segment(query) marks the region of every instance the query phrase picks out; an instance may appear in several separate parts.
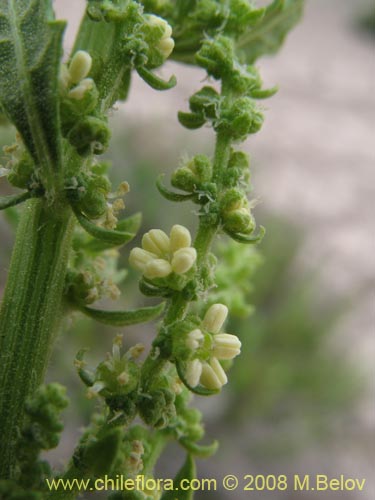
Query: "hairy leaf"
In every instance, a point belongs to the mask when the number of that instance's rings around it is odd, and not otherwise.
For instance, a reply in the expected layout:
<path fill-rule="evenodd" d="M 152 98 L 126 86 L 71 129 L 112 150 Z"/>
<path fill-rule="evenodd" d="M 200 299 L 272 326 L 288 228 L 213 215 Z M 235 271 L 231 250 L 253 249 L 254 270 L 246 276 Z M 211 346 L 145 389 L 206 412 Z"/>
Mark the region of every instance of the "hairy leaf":
<path fill-rule="evenodd" d="M 134 310 L 126 311 L 112 311 L 100 310 L 87 307 L 79 307 L 79 310 L 86 315 L 99 322 L 107 325 L 119 327 L 142 323 L 150 321 L 160 315 L 165 307 L 164 303 L 159 304 L 158 306 L 146 307 Z"/>
<path fill-rule="evenodd" d="M 51 179 L 52 175 L 60 169 L 61 161 L 60 136 L 59 131 L 58 77 L 62 48 L 62 39 L 65 23 L 53 20 L 52 9 L 50 0 L 1 0 L 0 5 L 0 103 L 9 119 L 15 124 L 36 164 L 41 167 L 47 179 Z"/>
<path fill-rule="evenodd" d="M 195 462 L 191 455 L 187 455 L 186 461 L 185 462 L 177 474 L 174 479 L 174 485 L 178 488 L 183 480 L 185 482 L 185 488 L 186 486 L 186 481 L 191 481 L 196 478 L 196 467 Z M 180 489 L 177 497 L 175 490 L 171 490 L 167 491 L 162 495 L 161 500 L 176 500 L 176 497 L 179 500 L 192 500 L 194 493 L 192 489 L 187 490 L 185 489 Z"/>
<path fill-rule="evenodd" d="M 116 246 L 120 246 L 130 241 L 135 237 L 134 233 L 130 233 L 125 231 L 106 229 L 97 225 L 89 220 L 85 215 L 80 212 L 78 208 L 72 205 L 73 210 L 76 216 L 79 223 L 85 231 L 95 238 L 106 244 L 106 248 L 108 248 Z"/>
<path fill-rule="evenodd" d="M 182 439 L 178 441 L 182 446 L 194 456 L 202 458 L 208 458 L 214 454 L 218 451 L 219 444 L 217 440 L 213 441 L 210 445 L 202 445 L 189 441 L 185 439 Z"/>
<path fill-rule="evenodd" d="M 304 4 L 304 0 L 274 0 L 266 9 L 264 15 L 254 27 L 238 39 L 237 48 L 242 54 L 247 63 L 252 63 L 261 56 L 265 54 L 272 54 L 278 51 L 289 31 L 295 26 L 302 16 Z"/>

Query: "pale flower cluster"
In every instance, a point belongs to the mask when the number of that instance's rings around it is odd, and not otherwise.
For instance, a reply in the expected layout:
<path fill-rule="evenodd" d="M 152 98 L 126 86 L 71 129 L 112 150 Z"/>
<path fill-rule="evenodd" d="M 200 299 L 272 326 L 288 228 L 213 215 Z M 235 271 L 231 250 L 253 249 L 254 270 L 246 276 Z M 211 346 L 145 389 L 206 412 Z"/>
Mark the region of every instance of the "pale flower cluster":
<path fill-rule="evenodd" d="M 179 275 L 187 273 L 193 266 L 197 257 L 197 253 L 195 248 L 191 247 L 191 236 L 189 230 L 183 226 L 179 225 L 174 225 L 171 230 L 169 236 L 163 231 L 159 229 L 153 229 L 143 235 L 142 242 L 142 248 L 137 247 L 132 250 L 130 254 L 129 261 L 132 267 L 142 272 L 147 279 L 163 278 L 168 276 L 174 272 Z"/>
<path fill-rule="evenodd" d="M 190 332 L 187 337 L 187 347 L 194 352 L 198 350 L 202 345 L 204 338 L 202 330 L 207 331 L 212 335 L 212 340 L 211 357 L 206 361 L 202 361 L 198 357 L 187 363 L 186 380 L 191 387 L 195 387 L 199 384 L 209 389 L 216 390 L 220 388 L 228 382 L 227 376 L 219 360 L 230 360 L 240 354 L 241 347 L 241 343 L 237 336 L 225 333 L 219 333 L 228 315 L 228 308 L 222 304 L 214 304 L 207 311 L 201 324 L 201 329 L 198 328 Z"/>
<path fill-rule="evenodd" d="M 167 21 L 160 17 L 152 14 L 147 16 L 149 24 L 153 26 L 159 26 L 163 29 L 163 33 L 161 38 L 158 42 L 156 46 L 165 59 L 169 57 L 173 50 L 175 45 L 174 41 L 172 37 L 172 28 Z"/>
<path fill-rule="evenodd" d="M 61 81 L 64 87 L 67 88 L 73 85 L 75 86 L 69 90 L 68 97 L 72 99 L 81 100 L 87 91 L 92 89 L 94 85 L 94 81 L 90 78 L 87 78 L 92 66 L 92 59 L 89 53 L 80 49 L 74 55 L 68 67 L 64 65 L 62 67 Z"/>

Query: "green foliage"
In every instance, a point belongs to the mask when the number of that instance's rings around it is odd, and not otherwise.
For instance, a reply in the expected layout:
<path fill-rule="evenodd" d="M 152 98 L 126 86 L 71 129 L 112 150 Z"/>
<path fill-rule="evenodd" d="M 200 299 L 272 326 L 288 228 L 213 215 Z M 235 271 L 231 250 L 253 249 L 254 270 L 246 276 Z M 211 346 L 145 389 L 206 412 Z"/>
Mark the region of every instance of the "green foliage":
<path fill-rule="evenodd" d="M 0 312 L 1 369 L 8 382 L 2 390 L 5 395 L 0 411 L 0 424 L 9 431 L 0 448 L 0 491 L 5 499 L 27 498 L 47 498 L 44 477 L 89 479 L 116 475 L 153 477 L 156 463 L 169 439 L 177 441 L 189 455 L 174 481 L 196 477 L 194 457 L 208 457 L 216 451 L 217 443 L 201 444 L 204 433 L 200 412 L 189 406 L 192 393 L 207 397 L 218 393 L 228 380 L 226 373 L 242 346 L 238 338 L 222 330 L 230 305 L 236 315 L 247 315 L 248 279 L 257 261 L 256 253 L 233 242 L 222 251 L 223 262 L 218 266 L 213 250 L 216 236 L 224 233 L 237 243 L 253 244 L 260 241 L 265 230 L 256 231 L 256 224 L 247 195 L 251 188 L 248 157 L 233 146 L 260 130 L 264 118 L 256 100 L 272 96 L 276 89 L 264 89 L 258 71 L 251 65 L 258 55 L 276 50 L 300 14 L 301 1 L 275 1 L 270 7 L 258 9 L 245 0 L 146 0 L 89 0 L 69 62 L 61 63 L 63 23 L 54 21 L 50 0 L 7 0 L 0 5 L 0 108 L 20 132 L 15 144 L 6 148 L 7 163 L 3 170 L 12 185 L 26 191 L 0 199 L 0 209 L 11 207 L 30 198 L 41 198 L 29 201 L 21 222 L 4 304 Z M 164 303 L 130 310 L 104 310 L 90 305 L 107 295 L 116 300 L 127 270 L 118 270 L 119 248 L 134 238 L 142 222 L 139 213 L 119 221 L 117 216 L 125 207 L 123 199 L 130 187 L 123 181 L 115 192 L 107 175 L 108 163 L 97 158 L 107 150 L 111 136 L 107 114 L 117 101 L 127 98 L 133 70 L 154 90 L 168 90 L 176 84 L 175 76 L 166 81 L 153 72 L 172 54 L 173 58 L 203 67 L 208 77 L 218 81 L 218 89 L 206 84 L 189 99 L 190 112 L 179 112 L 179 121 L 189 129 L 209 125 L 217 137 L 213 156 L 197 155 L 183 161 L 170 178 L 172 186 L 183 193 L 171 191 L 158 180 L 157 189 L 167 199 L 174 202 L 191 201 L 198 205 L 198 230 L 194 240 L 188 228 L 174 223 L 168 235 L 161 229 L 151 229 L 142 236 L 141 247 L 132 248 L 128 262 L 140 272 L 139 289 L 146 296 L 163 297 Z M 160 318 L 150 351 L 141 359 L 144 346 L 138 344 L 123 352 L 121 338 L 115 337 L 111 353 L 93 369 L 87 368 L 81 348 L 74 364 L 90 398 L 98 399 L 98 407 L 75 449 L 71 461 L 65 471 L 53 473 L 46 462 L 40 461 L 40 451 L 56 447 L 62 427 L 58 414 L 66 405 L 63 388 L 55 384 L 35 389 L 43 377 L 60 319 L 75 310 L 103 324 L 119 328 Z M 121 498 L 149 499 L 149 491 L 114 495 Z M 58 498 L 72 498 L 79 491 L 55 493 Z M 180 500 L 192 500 L 193 491 L 180 492 Z M 161 500 L 171 500 L 175 493 L 165 491 Z M 16 450 L 12 445 L 21 428 Z M 15 381 L 14 390 L 9 382 L 12 376 Z"/>
<path fill-rule="evenodd" d="M 1 105 L 8 117 L 17 128 L 23 139 L 25 144 L 35 163 L 40 168 L 47 181 L 53 185 L 53 175 L 57 177 L 62 165 L 59 125 L 58 96 L 58 78 L 60 61 L 62 53 L 62 39 L 65 23 L 53 20 L 49 3 L 41 0 L 30 0 L 23 2 L 7 0 L 0 6 L 0 85 Z"/>

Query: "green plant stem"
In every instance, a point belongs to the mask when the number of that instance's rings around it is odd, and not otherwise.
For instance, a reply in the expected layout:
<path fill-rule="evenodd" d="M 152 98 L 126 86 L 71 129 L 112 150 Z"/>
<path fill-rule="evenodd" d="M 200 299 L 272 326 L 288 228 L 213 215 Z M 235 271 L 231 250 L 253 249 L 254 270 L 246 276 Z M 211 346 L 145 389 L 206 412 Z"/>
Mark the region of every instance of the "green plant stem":
<path fill-rule="evenodd" d="M 14 477 L 15 453 L 15 441 L 23 423 L 25 402 L 35 389 L 43 380 L 50 354 L 51 349 L 62 315 L 62 297 L 72 233 L 73 219 L 71 210 L 63 202 L 55 202 L 55 205 L 48 205 L 46 201 L 38 199 L 27 202 L 18 229 L 6 287 L 0 312 L 0 426 L 2 433 L 0 444 L 0 478 Z"/>
<path fill-rule="evenodd" d="M 202 279 L 206 265 L 207 258 L 216 235 L 219 229 L 220 221 L 208 219 L 204 214 L 200 216 L 199 225 L 194 245 L 197 251 L 197 275 L 200 279 L 202 288 L 201 292 L 205 291 L 204 279 Z M 213 169 L 213 179 L 217 184 L 219 193 L 223 187 L 222 182 L 223 176 L 229 162 L 231 146 L 231 140 L 225 134 L 217 133 Z M 171 299 L 167 308 L 166 314 L 159 332 L 163 332 L 165 328 L 183 318 L 189 306 L 189 299 L 185 298 L 182 293 L 176 293 Z M 164 369 L 167 360 L 158 356 L 154 348 L 146 359 L 142 369 L 142 386 L 144 387 L 158 375 Z M 224 85 L 222 91 L 228 93 Z M 157 344 L 159 336 L 155 339 Z"/>

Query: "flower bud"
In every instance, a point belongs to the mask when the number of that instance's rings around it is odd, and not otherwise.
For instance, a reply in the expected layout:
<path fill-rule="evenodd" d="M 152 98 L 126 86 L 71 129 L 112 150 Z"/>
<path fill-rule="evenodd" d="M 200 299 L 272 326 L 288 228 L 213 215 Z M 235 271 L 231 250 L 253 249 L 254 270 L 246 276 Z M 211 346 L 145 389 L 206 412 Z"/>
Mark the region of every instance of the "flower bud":
<path fill-rule="evenodd" d="M 193 192 L 196 188 L 198 183 L 198 180 L 195 174 L 186 166 L 184 166 L 179 168 L 172 174 L 171 181 L 172 186 L 181 190 L 189 192 Z"/>
<path fill-rule="evenodd" d="M 160 40 L 160 41 L 157 45 L 157 47 L 163 55 L 165 59 L 169 57 L 169 56 L 172 52 L 175 44 L 173 39 L 171 38 L 164 38 Z"/>
<path fill-rule="evenodd" d="M 148 262 L 145 267 L 144 272 L 144 276 L 149 279 L 162 278 L 167 276 L 172 273 L 172 269 L 171 264 L 167 261 L 163 259 L 153 259 Z"/>
<path fill-rule="evenodd" d="M 174 225 L 171 230 L 170 235 L 170 251 L 175 252 L 181 248 L 190 247 L 191 243 L 191 235 L 189 230 L 185 227 L 181 225 Z"/>
<path fill-rule="evenodd" d="M 242 207 L 242 208 L 234 210 L 226 214 L 223 219 L 224 224 L 224 228 L 232 232 L 237 233 L 249 234 L 253 232 L 256 226 L 255 220 L 248 208 Z"/>
<path fill-rule="evenodd" d="M 159 229 L 153 229 L 146 233 L 145 233 L 142 239 L 142 247 L 146 250 L 160 256 L 169 252 L 169 248 L 170 244 L 169 238 L 165 232 Z"/>
<path fill-rule="evenodd" d="M 232 40 L 224 36 L 219 35 L 213 39 L 212 38 L 204 40 L 200 49 L 196 56 L 197 63 L 202 67 L 207 70 L 208 74 L 217 79 L 221 78 L 225 75 L 230 75 L 233 69 L 233 62 L 235 57 L 233 44 Z"/>
<path fill-rule="evenodd" d="M 174 41 L 171 37 L 172 33 L 172 28 L 167 21 L 160 17 L 152 14 L 147 16 L 148 20 L 148 24 L 154 27 L 159 27 L 162 31 L 161 39 L 157 42 L 156 47 L 162 55 L 164 59 L 168 58 L 172 52 L 174 47 Z"/>
<path fill-rule="evenodd" d="M 91 78 L 87 78 L 83 80 L 79 83 L 79 84 L 68 92 L 68 97 L 75 100 L 82 100 L 87 92 L 93 89 L 94 87 L 94 82 Z"/>
<path fill-rule="evenodd" d="M 214 336 L 213 356 L 221 360 L 232 359 L 240 354 L 241 348 L 241 343 L 237 336 L 229 334 L 223 333 L 219 333 Z"/>
<path fill-rule="evenodd" d="M 228 380 L 226 374 L 219 361 L 215 358 L 211 358 L 210 363 L 204 363 L 200 380 L 201 384 L 207 388 L 213 390 L 219 389 L 226 384 Z"/>
<path fill-rule="evenodd" d="M 110 136 L 110 131 L 106 122 L 99 118 L 92 116 L 88 116 L 80 121 L 73 127 L 69 133 L 68 138 L 71 144 L 76 147 L 79 154 L 84 155 L 90 154 L 91 150 L 95 154 L 101 154 L 108 147 Z"/>
<path fill-rule="evenodd" d="M 220 132 L 226 132 L 234 141 L 242 141 L 246 139 L 247 135 L 258 132 L 263 124 L 264 117 L 257 107 L 253 99 L 246 97 L 237 99 L 233 104 L 228 102 L 222 106 L 222 111 L 219 119 L 214 126 L 215 131 Z"/>
<path fill-rule="evenodd" d="M 215 119 L 218 115 L 220 100 L 220 96 L 216 90 L 212 87 L 206 86 L 200 90 L 190 97 L 189 102 L 190 108 L 192 112 L 201 115 L 205 118 L 211 119 L 211 120 Z"/>
<path fill-rule="evenodd" d="M 74 84 L 78 83 L 85 78 L 89 73 L 91 69 L 92 63 L 92 59 L 89 53 L 85 51 L 80 50 L 75 53 L 69 65 L 69 75 L 70 81 Z"/>
<path fill-rule="evenodd" d="M 213 304 L 207 311 L 204 318 L 202 323 L 203 327 L 213 334 L 217 334 L 220 330 L 226 319 L 228 314 L 228 309 L 225 305 L 221 304 Z"/>
<path fill-rule="evenodd" d="M 173 271 L 177 274 L 183 274 L 190 270 L 196 261 L 197 255 L 195 248 L 190 247 L 186 248 L 182 248 L 176 251 L 174 254 L 171 262 Z"/>
<path fill-rule="evenodd" d="M 129 260 L 130 265 L 134 268 L 142 272 L 144 271 L 147 264 L 152 260 L 156 259 L 157 257 L 156 255 L 143 249 L 137 247 L 133 249 L 132 249 L 130 253 Z"/>

